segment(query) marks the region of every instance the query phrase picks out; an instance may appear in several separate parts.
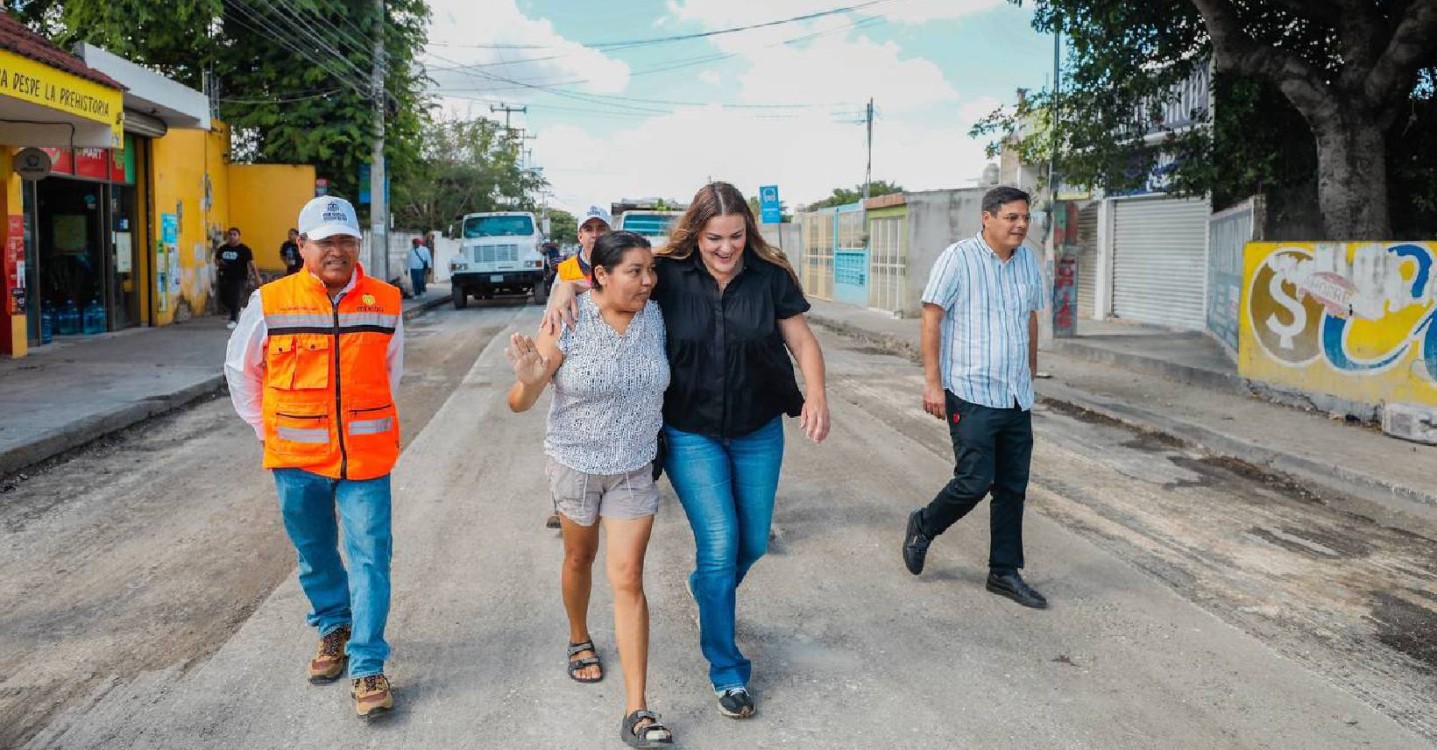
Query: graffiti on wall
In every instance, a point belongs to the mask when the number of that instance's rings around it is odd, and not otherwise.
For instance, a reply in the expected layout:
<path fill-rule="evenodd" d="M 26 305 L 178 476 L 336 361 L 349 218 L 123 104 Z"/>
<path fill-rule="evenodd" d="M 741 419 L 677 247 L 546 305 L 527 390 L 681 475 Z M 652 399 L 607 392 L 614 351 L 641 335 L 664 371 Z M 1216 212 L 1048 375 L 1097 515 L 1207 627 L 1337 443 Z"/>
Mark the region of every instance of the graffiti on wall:
<path fill-rule="evenodd" d="M 1368 403 L 1395 401 L 1437 402 L 1437 266 L 1437 243 L 1388 242 L 1384 243 L 1248 243 L 1240 360 L 1244 375 L 1259 380 L 1269 380 Z"/>

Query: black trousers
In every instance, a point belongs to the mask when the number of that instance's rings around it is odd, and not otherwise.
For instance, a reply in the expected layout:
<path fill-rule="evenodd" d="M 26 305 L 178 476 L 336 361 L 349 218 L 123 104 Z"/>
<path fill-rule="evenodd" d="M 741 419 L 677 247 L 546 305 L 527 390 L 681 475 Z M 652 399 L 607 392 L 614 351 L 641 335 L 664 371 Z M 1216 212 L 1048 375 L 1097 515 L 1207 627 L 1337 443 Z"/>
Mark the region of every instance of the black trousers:
<path fill-rule="evenodd" d="M 229 313 L 229 319 L 237 322 L 241 307 L 241 297 L 246 285 L 246 279 L 242 277 L 238 279 L 220 278 L 217 287 L 219 302 Z"/>
<path fill-rule="evenodd" d="M 947 420 L 955 455 L 954 476 L 924 510 L 921 526 L 926 537 L 935 538 L 972 510 L 991 491 L 993 497 L 990 520 L 990 570 L 1008 572 L 1023 568 L 1022 520 L 1033 445 L 1031 413 L 1018 407 L 996 409 L 963 401 L 951 392 L 946 392 Z"/>

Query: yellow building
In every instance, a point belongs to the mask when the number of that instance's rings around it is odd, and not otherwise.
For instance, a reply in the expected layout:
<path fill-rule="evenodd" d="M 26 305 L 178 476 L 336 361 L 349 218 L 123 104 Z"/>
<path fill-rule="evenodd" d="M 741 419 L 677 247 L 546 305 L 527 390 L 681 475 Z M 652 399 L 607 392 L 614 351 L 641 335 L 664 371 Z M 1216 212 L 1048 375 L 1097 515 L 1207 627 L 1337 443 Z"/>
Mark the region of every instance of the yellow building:
<path fill-rule="evenodd" d="M 6 314 L 0 322 L 0 353 L 17 357 L 57 336 L 82 335 L 137 326 L 163 325 L 210 312 L 214 277 L 213 251 L 229 226 L 239 226 L 262 271 L 282 270 L 278 250 L 302 203 L 314 194 L 315 174 L 312 166 L 230 164 L 228 127 L 211 119 L 207 96 L 91 45 L 80 44 L 71 55 L 0 12 L 0 203 L 6 207 Z"/>

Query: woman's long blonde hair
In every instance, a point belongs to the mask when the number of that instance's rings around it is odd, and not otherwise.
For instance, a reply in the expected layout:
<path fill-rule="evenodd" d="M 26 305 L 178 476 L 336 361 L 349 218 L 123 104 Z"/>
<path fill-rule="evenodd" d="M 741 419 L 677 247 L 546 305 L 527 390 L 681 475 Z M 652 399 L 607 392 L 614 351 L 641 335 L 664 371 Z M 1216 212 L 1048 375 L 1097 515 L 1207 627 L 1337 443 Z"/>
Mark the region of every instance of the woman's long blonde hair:
<path fill-rule="evenodd" d="M 681 260 L 691 258 L 697 249 L 698 237 L 707 223 L 716 216 L 742 215 L 745 225 L 746 251 L 751 251 L 759 257 L 784 269 L 802 292 L 802 285 L 796 272 L 784 253 L 764 240 L 750 207 L 738 189 L 726 182 L 710 182 L 698 190 L 686 211 L 676 224 L 668 243 L 656 252 L 657 255 Z"/>

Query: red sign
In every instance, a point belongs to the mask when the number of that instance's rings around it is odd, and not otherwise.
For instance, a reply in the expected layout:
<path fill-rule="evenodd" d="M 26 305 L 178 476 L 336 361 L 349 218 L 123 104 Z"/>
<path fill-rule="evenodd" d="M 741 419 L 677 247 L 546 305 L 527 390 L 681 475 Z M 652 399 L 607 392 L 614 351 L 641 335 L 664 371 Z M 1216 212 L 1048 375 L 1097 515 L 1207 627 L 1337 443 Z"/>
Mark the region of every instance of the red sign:
<path fill-rule="evenodd" d="M 120 150 L 93 148 L 85 148 L 73 150 L 56 148 L 42 148 L 52 157 L 53 167 L 52 174 L 67 175 L 93 180 L 125 182 L 124 152 Z"/>
<path fill-rule="evenodd" d="M 107 149 L 93 148 L 75 149 L 74 156 L 74 176 L 99 180 L 108 180 L 110 176 L 109 168 L 111 160 Z"/>

